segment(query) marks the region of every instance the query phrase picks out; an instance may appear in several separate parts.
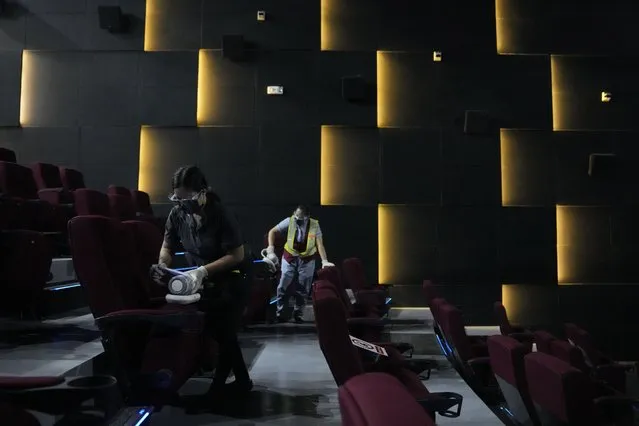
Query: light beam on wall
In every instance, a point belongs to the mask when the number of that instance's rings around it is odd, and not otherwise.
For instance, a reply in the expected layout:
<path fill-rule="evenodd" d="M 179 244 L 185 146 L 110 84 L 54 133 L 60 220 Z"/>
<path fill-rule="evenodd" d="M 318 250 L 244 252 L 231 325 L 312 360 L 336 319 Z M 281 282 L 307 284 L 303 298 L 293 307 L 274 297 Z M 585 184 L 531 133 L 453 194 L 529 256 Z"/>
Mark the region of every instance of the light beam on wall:
<path fill-rule="evenodd" d="M 154 185 L 153 178 L 154 174 L 153 169 L 156 158 L 153 154 L 153 148 L 149 130 L 146 126 L 142 126 L 140 130 L 139 161 L 138 184 L 138 190 L 152 194 L 156 186 Z"/>
<path fill-rule="evenodd" d="M 376 56 L 377 93 L 377 127 L 388 127 L 388 115 L 387 111 L 388 105 L 388 90 L 390 89 L 389 85 L 389 58 L 387 57 L 386 52 L 381 51 L 377 51 Z"/>
<path fill-rule="evenodd" d="M 202 125 L 211 120 L 216 115 L 215 106 L 212 97 L 212 90 L 214 78 L 212 74 L 213 66 L 213 62 L 212 51 L 203 49 L 199 51 L 198 62 L 198 77 L 197 100 L 197 124 Z"/>
<path fill-rule="evenodd" d="M 552 106 L 553 130 L 557 131 L 564 129 L 563 115 L 560 108 L 561 103 L 560 98 L 563 84 L 561 80 L 559 60 L 555 55 L 551 55 L 551 74 Z"/>
<path fill-rule="evenodd" d="M 158 35 L 158 27 L 157 23 L 158 11 L 158 0 L 146 0 L 145 17 L 144 42 L 144 51 L 150 51 L 159 50 L 157 45 Z"/>
<path fill-rule="evenodd" d="M 513 285 L 506 284 L 502 284 L 501 288 L 502 294 L 502 304 L 505 308 L 509 317 L 516 317 L 516 299 Z"/>
<path fill-rule="evenodd" d="M 332 13 L 335 9 L 333 2 L 336 0 L 321 0 L 320 19 L 321 19 L 320 26 L 320 38 L 321 50 L 324 51 L 333 50 L 334 46 L 334 39 L 332 35 L 334 31 L 333 24 L 333 17 Z"/>
<path fill-rule="evenodd" d="M 335 139 L 332 134 L 330 126 L 321 126 L 321 148 L 320 171 L 320 199 L 321 205 L 332 205 L 336 204 L 335 199 L 335 185 L 339 184 L 336 180 L 334 167 L 335 161 Z"/>
<path fill-rule="evenodd" d="M 21 126 L 27 126 L 33 121 L 30 113 L 33 93 L 32 74 L 34 72 L 33 65 L 33 59 L 31 51 L 24 50 L 22 53 L 21 87 L 20 102 L 20 115 L 19 119 Z"/>
<path fill-rule="evenodd" d="M 392 284 L 393 279 L 392 275 L 393 265 L 393 249 L 392 245 L 393 241 L 392 228 L 392 206 L 384 205 L 378 205 L 378 280 L 380 284 Z"/>
<path fill-rule="evenodd" d="M 567 279 L 570 275 L 567 254 L 566 250 L 568 246 L 568 220 L 567 207 L 556 205 L 556 228 L 557 256 L 557 273 L 558 283 L 561 284 L 566 283 Z"/>
<path fill-rule="evenodd" d="M 511 182 L 512 178 L 511 174 L 511 170 L 508 166 L 508 159 L 512 157 L 512 145 L 509 134 L 506 130 L 502 129 L 500 131 L 500 151 L 501 173 L 501 192 L 502 206 L 508 206 L 512 204 L 514 194 L 512 193 L 513 189 Z"/>

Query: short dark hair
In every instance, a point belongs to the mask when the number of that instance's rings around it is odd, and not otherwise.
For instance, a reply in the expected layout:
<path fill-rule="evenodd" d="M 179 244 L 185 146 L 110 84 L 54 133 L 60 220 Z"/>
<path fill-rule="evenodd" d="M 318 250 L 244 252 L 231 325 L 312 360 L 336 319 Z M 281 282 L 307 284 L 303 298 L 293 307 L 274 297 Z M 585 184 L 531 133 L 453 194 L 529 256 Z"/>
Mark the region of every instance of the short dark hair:
<path fill-rule="evenodd" d="M 301 210 L 304 215 L 306 216 L 310 216 L 310 208 L 306 205 L 298 205 L 295 210 Z"/>
<path fill-rule="evenodd" d="M 187 166 L 183 166 L 176 170 L 172 178 L 172 189 L 174 190 L 178 188 L 184 188 L 198 192 L 203 191 L 208 189 L 208 184 L 204 175 L 198 167 L 194 165 L 189 165 Z"/>

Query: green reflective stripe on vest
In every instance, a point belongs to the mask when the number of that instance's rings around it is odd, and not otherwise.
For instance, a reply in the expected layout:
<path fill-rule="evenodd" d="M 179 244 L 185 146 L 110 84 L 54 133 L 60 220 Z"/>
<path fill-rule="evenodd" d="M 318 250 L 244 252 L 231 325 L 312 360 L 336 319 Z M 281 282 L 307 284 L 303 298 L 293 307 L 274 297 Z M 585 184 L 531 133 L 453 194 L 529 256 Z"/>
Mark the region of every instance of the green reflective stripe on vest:
<path fill-rule="evenodd" d="M 316 236 L 319 226 L 318 221 L 314 219 L 310 219 L 310 224 L 308 230 L 308 235 L 306 249 L 305 251 L 301 253 L 297 252 L 294 248 L 296 233 L 296 223 L 295 218 L 293 215 L 290 219 L 287 238 L 287 241 L 284 247 L 286 251 L 292 255 L 300 257 L 306 257 L 314 255 L 317 251 L 316 242 Z"/>

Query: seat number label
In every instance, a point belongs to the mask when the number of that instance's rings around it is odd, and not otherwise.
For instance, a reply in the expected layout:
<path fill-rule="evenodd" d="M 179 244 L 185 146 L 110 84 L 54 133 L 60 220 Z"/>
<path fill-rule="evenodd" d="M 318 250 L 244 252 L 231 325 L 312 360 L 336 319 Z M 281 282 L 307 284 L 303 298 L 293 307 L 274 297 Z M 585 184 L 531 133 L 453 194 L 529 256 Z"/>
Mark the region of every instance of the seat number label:
<path fill-rule="evenodd" d="M 349 336 L 352 344 L 357 347 L 371 352 L 377 354 L 375 355 L 380 355 L 388 357 L 387 351 L 382 347 L 363 340 L 357 338 L 353 336 Z"/>

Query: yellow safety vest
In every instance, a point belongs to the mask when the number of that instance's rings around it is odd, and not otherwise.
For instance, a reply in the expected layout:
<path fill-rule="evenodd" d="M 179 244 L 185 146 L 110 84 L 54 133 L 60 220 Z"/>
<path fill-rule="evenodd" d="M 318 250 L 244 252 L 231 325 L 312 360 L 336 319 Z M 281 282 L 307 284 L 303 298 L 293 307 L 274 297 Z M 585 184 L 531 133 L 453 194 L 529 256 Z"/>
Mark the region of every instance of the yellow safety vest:
<path fill-rule="evenodd" d="M 303 257 L 313 256 L 317 252 L 316 241 L 316 236 L 319 228 L 319 224 L 317 220 L 311 218 L 308 230 L 307 244 L 304 252 L 300 253 L 294 249 L 297 230 L 295 216 L 292 216 L 289 223 L 287 241 L 284 247 L 287 252 L 294 256 Z"/>

